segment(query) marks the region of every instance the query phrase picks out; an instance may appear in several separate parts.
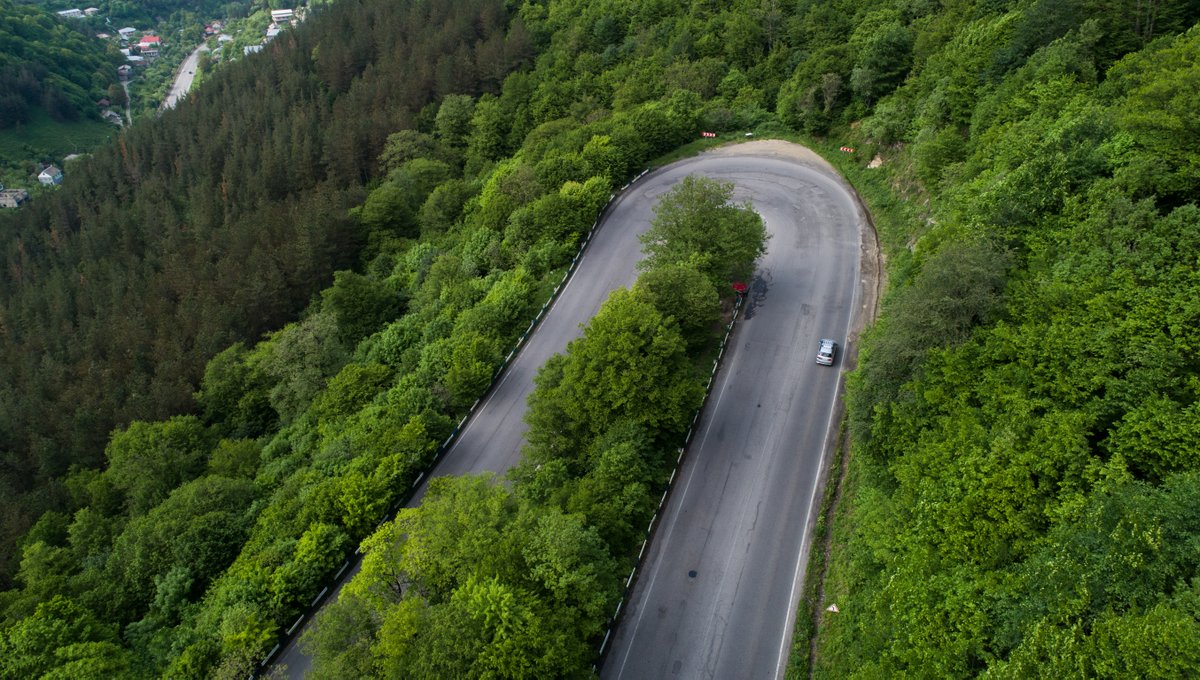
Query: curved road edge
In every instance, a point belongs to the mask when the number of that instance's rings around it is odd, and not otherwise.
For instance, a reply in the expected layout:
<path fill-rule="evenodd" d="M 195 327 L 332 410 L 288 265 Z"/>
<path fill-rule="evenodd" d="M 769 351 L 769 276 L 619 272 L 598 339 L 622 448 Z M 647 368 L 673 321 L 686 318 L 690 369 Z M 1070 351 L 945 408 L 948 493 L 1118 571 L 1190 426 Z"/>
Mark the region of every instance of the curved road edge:
<path fill-rule="evenodd" d="M 543 358 L 532 360 L 532 367 L 519 365 L 531 363 L 524 355 L 553 310 L 576 277 L 604 224 L 627 196 L 627 190 L 651 171 L 646 169 L 614 191 L 581 241 L 575 256 L 565 268 L 562 278 L 494 374 L 491 383 L 455 427 L 451 435 L 440 445 L 432 463 L 416 479 L 409 490 L 391 506 L 379 523 L 390 522 L 401 508 L 419 504 L 431 479 L 435 476 L 465 474 L 488 471 L 502 473 L 519 459 L 525 428 L 522 415 L 528 393 L 532 388 L 532 376 L 548 356 L 544 347 L 535 348 L 532 353 Z M 272 669 L 286 677 L 298 679 L 306 676 L 312 661 L 300 648 L 298 642 L 327 601 L 336 599 L 344 586 L 361 568 L 361 551 L 356 547 L 329 582 L 279 638 L 277 643 L 257 665 L 253 675 L 258 676 Z M 500 456 L 489 456 L 478 451 L 481 447 L 494 439 L 487 434 L 474 436 L 463 448 L 468 449 L 458 454 L 453 453 L 468 432 L 500 391 L 500 402 L 511 402 L 514 391 L 522 410 L 506 428 L 515 432 L 517 444 L 501 444 L 493 448 L 512 449 Z M 551 338 L 567 335 L 556 352 L 565 351 L 566 341 L 581 333 L 580 324 L 567 322 L 567 328 L 551 329 Z M 599 298 L 591 302 L 592 314 L 607 295 L 607 291 Z M 482 429 L 494 433 L 499 426 L 495 423 L 485 423 Z M 523 392 L 511 383 L 524 383 L 526 388 Z"/>
<path fill-rule="evenodd" d="M 581 245 L 579 252 L 556 292 L 531 326 L 530 331 L 537 327 L 537 332 L 528 332 L 517 345 L 511 356 L 514 364 L 529 348 L 525 343 L 526 336 L 532 344 L 536 336 L 547 336 L 542 331 L 542 318 L 546 315 L 546 322 L 559 315 L 548 315 L 549 311 L 559 303 L 558 289 L 564 293 L 585 263 L 584 255 L 588 254 L 587 263 L 601 261 L 588 267 L 590 269 L 603 268 L 606 261 L 610 269 L 614 259 L 630 259 L 629 252 L 615 258 L 610 252 L 610 242 L 617 238 L 615 232 L 625 233 L 633 228 L 614 224 L 604 231 L 598 228 L 611 219 L 628 222 L 631 218 L 620 213 L 624 210 L 622 203 L 639 190 L 645 190 L 647 185 L 642 179 L 648 172 L 643 172 L 619 190 L 600 213 L 594 226 Z M 869 217 L 849 183 L 830 165 L 822 158 L 804 147 L 783 141 L 756 141 L 708 149 L 699 155 L 687 158 L 656 169 L 650 175 L 650 179 L 674 168 L 687 166 L 699 159 L 727 156 L 732 158 L 777 157 L 804 164 L 818 170 L 824 175 L 844 188 L 858 203 L 859 223 L 870 225 Z M 497 395 L 501 391 L 507 392 L 518 389 L 510 383 L 522 384 L 531 381 L 531 374 L 526 369 L 514 370 L 517 366 L 507 366 L 498 372 L 488 393 L 483 396 L 476 406 L 485 406 L 495 397 L 496 403 L 491 411 L 504 411 L 499 415 L 488 415 L 485 420 L 504 419 L 500 425 L 489 422 L 479 424 L 484 430 L 493 431 L 497 428 L 517 428 L 516 439 L 523 439 L 524 427 L 522 417 L 525 405 L 524 398 L 513 401 L 506 395 Z M 864 260 L 860 270 L 865 278 L 857 287 L 863 288 L 863 293 L 858 299 L 862 303 L 855 313 L 842 364 L 843 368 L 850 363 L 850 358 L 855 351 L 856 339 L 866 320 L 871 317 L 878 298 L 878 285 L 861 285 L 873 278 L 878 279 L 879 267 L 877 241 L 873 233 L 862 235 L 860 259 Z M 468 451 L 460 451 L 450 457 L 450 450 L 459 446 L 457 440 L 445 449 L 446 457 L 440 459 L 423 477 L 422 482 L 435 475 L 452 474 L 508 466 L 519 454 L 519 445 L 516 451 L 499 455 L 492 452 L 475 452 L 473 444 L 467 446 Z M 470 414 L 456 429 L 464 432 L 473 425 L 477 415 L 482 415 L 473 407 Z M 275 649 L 265 662 L 284 661 L 284 649 Z M 301 663 L 301 669 L 293 666 L 288 674 L 292 677 L 301 677 L 308 663 Z M 319 597 L 310 611 L 314 614 L 325 594 L 334 595 L 336 588 L 330 588 Z M 617 285 L 627 285 L 632 282 L 621 283 L 621 278 L 625 274 L 617 273 L 608 277 Z M 810 513 L 810 520 L 805 530 L 806 537 L 810 536 L 816 518 Z M 301 632 L 296 629 L 306 627 L 307 623 L 298 620 L 290 632 Z M 419 500 L 425 484 L 419 484 L 420 488 L 413 497 L 413 503 Z M 348 579 L 352 571 L 344 567 L 338 574 Z M 796 609 L 792 606 L 789 621 L 789 627 L 794 618 Z M 544 353 L 540 348 L 528 354 L 540 356 Z M 499 467 L 491 460 L 498 458 L 504 462 Z M 597 249 L 592 248 L 596 240 L 602 241 Z M 802 571 L 797 569 L 797 577 L 802 578 Z M 553 331 L 548 334 L 554 337 L 559 331 Z M 583 278 L 588 281 L 592 274 L 587 274 Z M 821 468 L 826 471 L 829 467 L 823 463 Z M 639 249 L 634 240 L 634 252 Z M 311 620 L 311 614 L 301 618 Z M 837 390 L 840 396 L 841 387 L 840 383 Z M 573 302 L 565 307 L 575 306 Z"/>
<path fill-rule="evenodd" d="M 733 571 L 729 569 L 735 549 L 741 547 L 743 540 L 740 536 L 729 543 L 729 553 L 723 565 L 715 565 L 705 554 L 713 550 L 710 541 L 720 539 L 721 533 L 710 519 L 697 520 L 696 497 L 694 493 L 690 511 L 682 498 L 667 509 L 670 497 L 676 493 L 676 478 L 686 478 L 682 491 L 683 497 L 696 479 L 696 470 L 700 468 L 699 497 L 713 500 L 722 505 L 748 505 L 757 500 L 761 510 L 762 499 L 745 492 L 732 502 L 726 497 L 705 497 L 705 479 L 732 474 L 727 470 L 713 470 L 718 466 L 709 461 L 697 462 L 686 459 L 693 456 L 689 450 L 688 456 L 681 455 L 681 464 L 672 477 L 672 482 L 648 531 L 648 540 L 653 539 L 650 552 L 644 546 L 636 569 L 627 582 L 626 596 L 618 606 L 609 630 L 618 634 L 613 646 L 608 646 L 609 638 L 606 633 L 599 663 L 603 677 L 633 677 L 661 677 L 665 674 L 680 675 L 682 661 L 683 675 L 693 673 L 709 677 L 720 677 L 721 672 L 729 672 L 730 658 L 738 655 L 736 644 L 729 645 L 726 639 L 735 639 L 735 634 L 721 628 L 737 628 L 724 620 L 746 615 L 744 604 L 741 612 L 727 609 L 745 585 L 741 581 L 749 575 L 750 587 L 754 587 L 756 565 L 748 570 L 736 563 Z M 787 565 L 792 577 L 784 585 L 788 587 L 786 616 L 773 669 L 774 678 L 782 676 L 787 667 L 801 590 L 812 546 L 813 534 L 826 484 L 831 459 L 837 449 L 839 430 L 834 424 L 842 422 L 845 410 L 842 398 L 846 372 L 853 369 L 857 361 L 857 342 L 866 326 L 875 318 L 880 296 L 883 269 L 877 234 L 869 214 L 854 188 L 832 165 L 807 148 L 788 143 L 767 141 L 723 147 L 708 152 L 714 156 L 776 158 L 815 170 L 827 180 L 834 182 L 845 196 L 852 200 L 858 249 L 853 288 L 844 330 L 845 347 L 836 378 L 836 385 L 821 439 L 814 481 L 807 502 L 792 507 L 792 516 L 803 516 L 803 526 L 793 571 L 790 558 Z M 672 579 L 671 570 L 702 564 L 701 572 L 713 566 L 718 584 L 705 586 L 696 581 L 685 580 L 687 591 L 662 594 L 663 587 L 654 595 L 655 582 L 661 574 L 668 580 Z M 725 425 L 720 422 L 719 410 L 722 394 L 714 400 L 707 399 L 702 409 L 705 438 L 716 420 L 718 441 Z M 678 616 L 697 618 L 690 608 L 707 605 L 712 601 L 709 615 L 722 623 L 684 624 L 677 630 L 667 621 Z M 656 612 L 657 620 L 643 633 L 639 631 L 647 609 Z M 622 617 L 633 616 L 637 610 L 632 632 L 618 630 Z M 689 532 L 702 535 L 703 547 L 682 537 Z M 618 645 L 624 647 L 619 660 L 611 662 L 605 654 L 612 655 Z M 723 374 L 719 391 L 729 390 L 729 377 Z M 798 322 L 789 340 L 802 340 Z M 745 442 L 737 442 L 745 458 L 750 458 L 748 449 Z M 681 515 L 685 517 L 680 527 L 692 523 L 692 527 L 677 530 L 676 522 Z M 754 518 L 748 533 L 758 531 L 759 520 Z M 637 581 L 649 576 L 648 585 L 639 588 Z M 766 675 L 769 669 L 759 666 L 757 677 Z M 697 570 L 688 570 L 688 579 L 697 579 Z M 640 573 L 652 563 L 656 562 L 650 574 Z M 633 667 L 625 668 L 635 648 Z M 679 642 L 691 638 L 708 636 L 702 643 L 695 640 Z M 703 449 L 708 444 L 703 437 L 697 448 Z M 800 351 L 807 355 L 810 349 L 802 343 Z M 807 428 L 814 431 L 821 425 L 813 422 Z M 665 637 L 661 632 L 664 626 L 672 631 Z M 666 537 L 657 538 L 664 524 Z M 672 668 L 667 668 L 672 656 L 676 657 Z M 662 572 L 663 562 L 670 563 L 666 571 Z M 697 633 L 696 628 L 708 627 L 703 633 Z M 741 668 L 741 673 L 752 670 L 747 666 Z M 752 546 L 746 545 L 745 552 L 750 554 Z M 696 591 L 695 588 L 707 588 L 709 592 Z M 689 558 L 695 562 L 681 566 Z M 675 515 L 667 521 L 667 513 Z M 649 642 L 657 636 L 657 644 Z M 692 448 L 689 433 L 688 448 Z M 654 656 L 655 661 L 643 661 Z M 722 373 L 730 371 L 722 366 Z M 734 462 L 730 470 L 738 468 Z M 718 443 L 708 448 L 723 446 Z M 725 444 L 726 449 L 736 444 Z M 759 509 L 752 512 L 757 517 Z"/>
<path fill-rule="evenodd" d="M 823 592 L 830 543 L 832 518 L 836 512 L 851 446 L 845 427 L 830 427 L 827 432 L 817 483 L 809 503 L 804 542 L 794 577 L 788 617 L 785 622 L 786 635 L 781 642 L 775 678 L 785 677 L 791 658 L 797 621 L 800 614 L 801 599 L 810 578 L 818 578 L 817 593 Z M 876 225 L 861 196 L 850 182 L 831 164 L 822 159 L 830 174 L 843 185 L 854 199 L 859 216 L 860 240 L 858 304 L 852 314 L 846 345 L 843 349 L 835 404 L 831 414 L 831 423 L 843 423 L 846 415 L 845 390 L 848 373 L 858 368 L 861 334 L 877 320 L 887 274 Z M 824 537 L 819 546 L 824 553 L 818 574 L 808 575 L 816 525 L 823 518 L 827 518 Z M 835 456 L 840 457 L 835 493 L 828 506 L 822 508 Z M 812 645 L 816 645 L 815 630 Z"/>

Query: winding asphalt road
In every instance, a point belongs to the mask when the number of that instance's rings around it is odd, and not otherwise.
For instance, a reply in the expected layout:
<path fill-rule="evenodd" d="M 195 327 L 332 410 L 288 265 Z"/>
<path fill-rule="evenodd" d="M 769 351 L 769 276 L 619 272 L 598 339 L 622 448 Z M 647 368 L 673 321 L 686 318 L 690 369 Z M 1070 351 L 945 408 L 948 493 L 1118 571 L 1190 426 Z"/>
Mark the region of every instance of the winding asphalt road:
<path fill-rule="evenodd" d="M 744 317 L 734 335 L 722 369 L 633 594 L 605 657 L 602 676 L 629 678 L 695 677 L 742 678 L 773 677 L 785 659 L 810 517 L 835 404 L 839 370 L 812 364 L 818 337 L 832 337 L 844 346 L 859 285 L 860 231 L 869 231 L 848 187 L 823 160 L 799 146 L 780 142 L 752 142 L 715 150 L 669 165 L 643 177 L 612 204 L 578 267 L 540 325 L 431 475 L 436 476 L 505 471 L 518 462 L 526 428 L 523 417 L 536 370 L 575 338 L 614 288 L 632 285 L 641 251 L 637 235 L 648 228 L 657 199 L 685 176 L 698 174 L 735 183 L 735 201 L 750 200 L 772 235 Z M 293 642 L 277 658 L 291 678 L 303 678 L 311 662 Z"/>
<path fill-rule="evenodd" d="M 862 322 L 866 295 L 860 295 L 860 259 L 864 254 L 862 234 L 870 231 L 851 192 L 824 163 L 753 155 L 748 146 L 721 149 L 721 155 L 705 156 L 659 177 L 652 187 L 677 177 L 676 172 L 698 172 L 736 183 L 736 199 L 749 199 L 764 219 L 772 238 L 750 292 L 749 300 L 707 404 L 601 668 L 601 678 L 781 678 L 786 665 L 824 463 L 834 438 L 842 355 L 853 326 Z M 833 368 L 814 363 L 819 338 L 832 338 L 843 348 Z"/>

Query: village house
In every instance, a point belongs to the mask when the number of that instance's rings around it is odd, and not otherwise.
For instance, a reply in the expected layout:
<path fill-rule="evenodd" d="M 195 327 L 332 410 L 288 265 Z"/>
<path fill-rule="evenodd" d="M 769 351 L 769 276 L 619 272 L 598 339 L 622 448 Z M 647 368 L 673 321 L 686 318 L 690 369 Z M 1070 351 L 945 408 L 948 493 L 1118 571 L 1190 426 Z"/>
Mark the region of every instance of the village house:
<path fill-rule="evenodd" d="M 61 169 L 52 164 L 43 169 L 38 176 L 38 181 L 45 186 L 52 186 L 61 184 L 63 177 L 63 173 Z"/>
<path fill-rule="evenodd" d="M 90 17 L 95 15 L 100 12 L 99 8 L 93 7 L 89 7 L 83 10 L 83 15 Z"/>
<path fill-rule="evenodd" d="M 279 9 L 271 11 L 271 18 L 273 23 L 278 24 L 286 22 L 291 23 L 294 19 L 294 11 L 291 9 Z"/>
<path fill-rule="evenodd" d="M 160 37 L 153 35 L 145 35 L 139 41 L 138 46 L 141 56 L 149 59 L 153 59 L 158 56 L 162 43 Z"/>
<path fill-rule="evenodd" d="M 71 19 L 80 19 L 84 17 L 84 13 L 82 10 L 75 8 L 76 9 L 71 9 L 59 11 L 56 13 L 61 17 Z"/>
<path fill-rule="evenodd" d="M 29 199 L 29 194 L 23 189 L 0 189 L 0 208 L 19 208 L 22 203 Z"/>
<path fill-rule="evenodd" d="M 121 38 L 127 40 L 131 38 L 133 34 L 137 32 L 137 29 L 130 27 L 125 27 L 118 30 L 118 34 L 119 34 Z"/>

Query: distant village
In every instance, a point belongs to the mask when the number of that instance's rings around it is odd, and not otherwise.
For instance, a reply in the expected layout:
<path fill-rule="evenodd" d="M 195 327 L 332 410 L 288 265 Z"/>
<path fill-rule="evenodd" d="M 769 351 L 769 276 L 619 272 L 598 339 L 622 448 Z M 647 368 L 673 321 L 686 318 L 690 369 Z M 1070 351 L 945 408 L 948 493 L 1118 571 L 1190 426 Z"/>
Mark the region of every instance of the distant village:
<path fill-rule="evenodd" d="M 138 70 L 154 62 L 165 46 L 160 37 L 150 32 L 143 32 L 133 27 L 125 27 L 118 30 L 116 37 L 108 33 L 97 33 L 96 38 L 103 40 L 116 40 L 120 46 L 120 51 L 125 57 L 126 63 L 118 67 L 118 76 L 123 82 L 131 79 Z M 299 23 L 304 17 L 304 8 L 271 10 L 271 20 L 260 43 L 243 47 L 243 54 L 251 54 L 259 51 L 285 28 Z M 219 45 L 212 54 L 214 61 L 220 61 L 223 47 L 234 40 L 233 36 L 224 33 L 224 23 L 218 20 L 211 22 L 204 27 L 204 35 L 206 40 L 215 36 Z M 28 191 L 20 188 L 9 189 L 0 184 L 0 208 L 17 209 L 30 198 Z M 40 184 L 50 187 L 62 184 L 64 171 L 55 165 L 42 164 L 37 179 Z M 112 106 L 108 99 L 104 98 L 97 103 L 103 111 L 101 117 L 119 127 L 125 124 L 124 116 Z M 94 16 L 101 11 L 93 6 L 85 9 L 69 9 L 56 12 L 65 19 L 80 19 Z M 76 156 L 72 154 L 64 162 Z"/>
<path fill-rule="evenodd" d="M 159 56 L 164 45 L 160 37 L 148 32 L 142 32 L 133 27 L 125 27 L 118 30 L 115 39 L 120 43 L 120 51 L 125 57 L 127 63 L 118 68 L 118 74 L 123 79 L 130 79 L 136 70 L 154 62 Z M 304 7 L 292 9 L 276 9 L 270 11 L 271 20 L 260 43 L 243 47 L 244 55 L 259 51 L 262 47 L 276 36 L 286 27 L 299 23 L 304 17 Z M 213 21 L 204 27 L 205 39 L 216 36 L 219 44 L 218 50 L 214 51 L 213 59 L 220 60 L 219 47 L 234 40 L 233 36 L 223 33 L 224 25 L 222 21 Z M 56 12 L 59 16 L 68 19 L 80 19 L 94 16 L 101 11 L 95 7 L 89 7 L 85 9 L 69 9 Z M 111 40 L 115 37 L 107 33 L 97 33 L 96 38 L 103 40 Z"/>
<path fill-rule="evenodd" d="M 303 8 L 295 9 L 283 9 L 271 10 L 271 23 L 266 29 L 264 38 L 260 44 L 243 47 L 244 54 L 248 54 L 261 51 L 262 47 L 278 35 L 283 28 L 299 23 L 303 18 Z"/>

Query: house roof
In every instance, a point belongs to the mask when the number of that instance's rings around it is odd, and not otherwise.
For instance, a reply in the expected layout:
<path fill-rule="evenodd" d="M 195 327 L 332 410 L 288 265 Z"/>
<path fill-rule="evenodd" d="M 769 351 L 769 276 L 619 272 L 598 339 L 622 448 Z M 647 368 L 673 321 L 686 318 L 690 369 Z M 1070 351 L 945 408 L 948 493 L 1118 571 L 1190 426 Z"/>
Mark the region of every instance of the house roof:
<path fill-rule="evenodd" d="M 162 41 L 158 36 L 150 35 L 145 35 L 140 40 L 140 44 L 145 44 L 158 43 Z"/>
<path fill-rule="evenodd" d="M 42 170 L 42 171 L 39 175 L 40 178 L 43 175 L 50 177 L 63 174 L 62 173 L 61 169 L 52 164 Z"/>
<path fill-rule="evenodd" d="M 5 198 L 10 202 L 17 205 L 29 199 L 29 195 L 27 191 L 23 189 L 0 189 L 0 198 Z"/>

